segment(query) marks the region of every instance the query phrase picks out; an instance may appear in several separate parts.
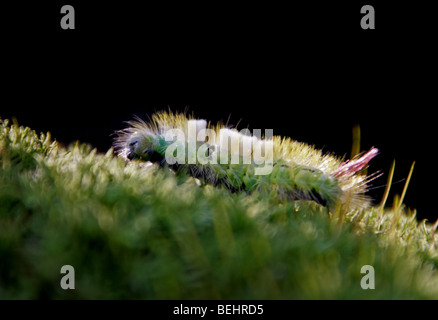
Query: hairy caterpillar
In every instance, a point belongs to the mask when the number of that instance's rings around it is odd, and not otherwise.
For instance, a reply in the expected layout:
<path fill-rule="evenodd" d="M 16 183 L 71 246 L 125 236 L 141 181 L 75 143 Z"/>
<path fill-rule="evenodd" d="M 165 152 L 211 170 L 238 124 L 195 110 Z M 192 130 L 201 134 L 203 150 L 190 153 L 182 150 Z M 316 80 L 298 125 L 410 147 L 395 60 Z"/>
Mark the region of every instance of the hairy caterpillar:
<path fill-rule="evenodd" d="M 350 209 L 366 207 L 369 203 L 369 198 L 365 195 L 367 184 L 373 177 L 358 174 L 379 151 L 373 147 L 366 153 L 344 162 L 333 155 L 326 154 L 306 144 L 277 136 L 262 138 L 219 125 L 213 126 L 204 120 L 196 120 L 183 114 L 175 114 L 168 112 L 161 112 L 153 115 L 148 124 L 140 119 L 128 122 L 129 127 L 118 132 L 114 145 L 118 155 L 126 160 L 135 160 L 155 162 L 168 167 L 178 174 L 186 174 L 199 179 L 202 183 L 225 187 L 233 192 L 245 191 L 250 192 L 256 191 L 274 193 L 283 201 L 294 200 L 312 200 L 332 210 L 340 205 Z"/>

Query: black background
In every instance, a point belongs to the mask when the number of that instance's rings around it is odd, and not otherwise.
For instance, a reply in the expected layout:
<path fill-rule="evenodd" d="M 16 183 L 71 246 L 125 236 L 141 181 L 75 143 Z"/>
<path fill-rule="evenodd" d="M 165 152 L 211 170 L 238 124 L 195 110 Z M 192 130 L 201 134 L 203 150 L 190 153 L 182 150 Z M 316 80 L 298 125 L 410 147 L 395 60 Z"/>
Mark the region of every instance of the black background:
<path fill-rule="evenodd" d="M 384 175 L 372 183 L 377 189 L 369 191 L 377 204 L 381 199 L 391 163 L 396 160 L 394 182 L 388 203 L 392 202 L 393 194 L 401 193 L 412 162 L 417 162 L 405 202 L 409 206 L 418 210 L 418 217 L 435 221 L 438 216 L 435 203 L 436 157 L 435 153 L 436 61 L 434 14 L 427 2 L 381 1 L 314 1 L 282 3 L 262 2 L 240 3 L 232 2 L 184 3 L 159 2 L 151 4 L 129 1 L 31 1 L 1 5 L 2 57 L 0 118 L 16 117 L 20 123 L 39 131 L 50 131 L 55 138 L 66 145 L 77 140 L 90 143 L 104 153 L 112 145 L 111 133 L 124 127 L 134 114 L 144 118 L 155 111 L 167 109 L 193 112 L 197 117 L 234 124 L 240 122 L 239 127 L 274 129 L 274 134 L 288 136 L 342 156 L 350 156 L 353 125 L 360 124 L 362 133 L 361 150 L 376 146 L 381 152 L 370 166 L 370 172 L 381 171 Z M 360 8 L 366 4 L 374 5 L 376 13 L 376 30 L 362 30 Z M 76 30 L 64 30 L 60 28 L 61 8 L 65 3 L 75 7 Z"/>

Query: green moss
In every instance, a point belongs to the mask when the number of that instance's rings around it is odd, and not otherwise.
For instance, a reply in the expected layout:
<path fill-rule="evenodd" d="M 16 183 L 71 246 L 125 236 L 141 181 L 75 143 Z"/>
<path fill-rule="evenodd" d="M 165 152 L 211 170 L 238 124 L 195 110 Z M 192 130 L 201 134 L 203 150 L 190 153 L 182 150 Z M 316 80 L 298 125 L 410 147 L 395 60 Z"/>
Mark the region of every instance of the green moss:
<path fill-rule="evenodd" d="M 270 199 L 257 194 L 231 193 L 224 189 L 198 185 L 192 178 L 180 177 L 160 168 L 139 163 L 126 164 L 110 150 L 102 155 L 86 144 L 77 144 L 66 149 L 51 141 L 50 135 L 38 135 L 32 130 L 2 120 L 0 135 L 0 299 L 26 298 L 77 299 L 400 299 L 438 299 L 438 264 L 436 227 L 416 220 L 415 214 L 402 205 L 384 209 L 373 207 L 363 211 L 332 212 L 312 202 L 301 201 L 281 203 L 274 194 Z M 62 290 L 60 269 L 64 264 L 75 267 L 75 290 Z M 363 275 L 360 271 L 365 264 L 375 268 L 375 290 L 363 290 L 359 284 Z"/>

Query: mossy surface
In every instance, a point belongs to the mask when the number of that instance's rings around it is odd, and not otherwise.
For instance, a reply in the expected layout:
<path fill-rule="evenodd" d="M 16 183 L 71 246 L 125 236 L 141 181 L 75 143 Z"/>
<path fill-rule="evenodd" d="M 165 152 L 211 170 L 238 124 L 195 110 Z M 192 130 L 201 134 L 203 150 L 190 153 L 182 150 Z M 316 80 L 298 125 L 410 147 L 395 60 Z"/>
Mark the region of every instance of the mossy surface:
<path fill-rule="evenodd" d="M 416 221 L 415 212 L 397 204 L 390 208 L 373 207 L 349 212 L 331 212 L 311 201 L 280 202 L 277 198 L 239 192 L 231 193 L 224 189 L 199 185 L 190 177 L 180 176 L 156 166 L 138 162 L 126 163 L 115 156 L 112 150 L 102 155 L 88 145 L 78 143 L 67 148 L 62 147 L 47 134 L 37 135 L 34 131 L 3 120 L 0 126 L 0 299 L 314 299 L 438 299 L 438 258 L 436 225 Z M 75 290 L 63 290 L 60 285 L 62 265 L 72 265 L 75 271 Z M 360 269 L 365 265 L 373 266 L 375 271 L 375 289 L 363 290 L 360 284 L 363 276 Z"/>

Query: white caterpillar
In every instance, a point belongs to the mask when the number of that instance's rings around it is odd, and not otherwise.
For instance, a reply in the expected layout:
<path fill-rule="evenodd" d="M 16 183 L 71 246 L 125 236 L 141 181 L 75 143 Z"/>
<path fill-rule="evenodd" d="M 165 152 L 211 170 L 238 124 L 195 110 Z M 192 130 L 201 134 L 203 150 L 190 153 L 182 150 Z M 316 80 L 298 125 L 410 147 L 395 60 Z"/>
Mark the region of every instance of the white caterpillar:
<path fill-rule="evenodd" d="M 120 157 L 129 160 L 151 161 L 170 168 L 178 174 L 187 174 L 199 179 L 203 183 L 226 187 L 233 192 L 276 192 L 282 201 L 305 200 L 312 200 L 331 209 L 341 206 L 351 209 L 367 207 L 370 199 L 365 195 L 367 184 L 373 177 L 359 174 L 379 151 L 373 147 L 366 153 L 353 159 L 343 162 L 335 156 L 325 154 L 308 145 L 277 136 L 262 138 L 219 125 L 213 126 L 202 120 L 188 118 L 183 114 L 173 114 L 169 112 L 160 112 L 152 116 L 150 124 L 139 119 L 129 122 L 129 127 L 119 132 L 114 145 Z"/>

